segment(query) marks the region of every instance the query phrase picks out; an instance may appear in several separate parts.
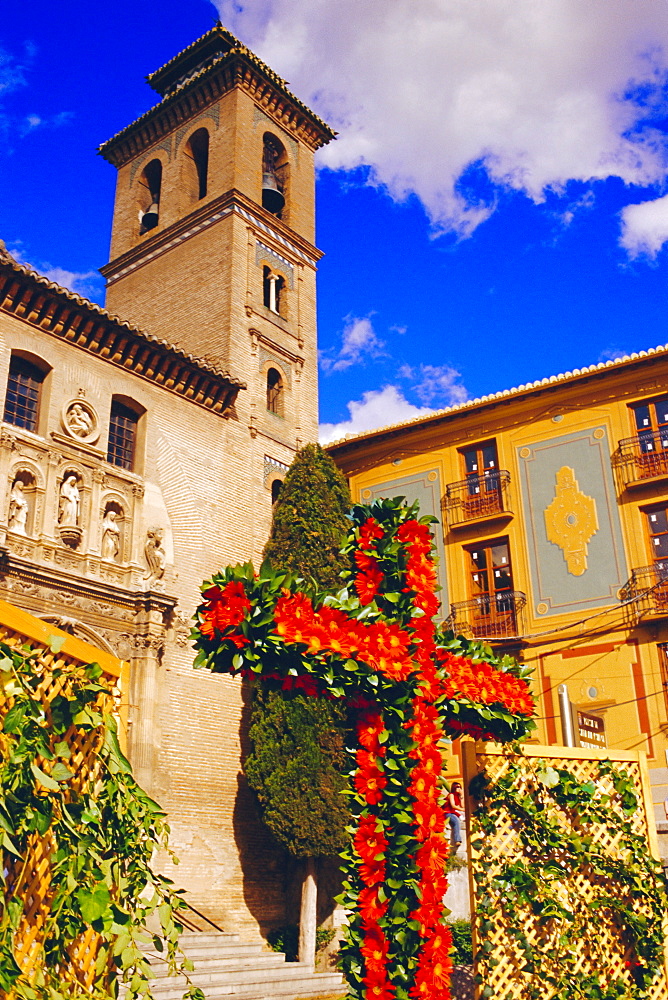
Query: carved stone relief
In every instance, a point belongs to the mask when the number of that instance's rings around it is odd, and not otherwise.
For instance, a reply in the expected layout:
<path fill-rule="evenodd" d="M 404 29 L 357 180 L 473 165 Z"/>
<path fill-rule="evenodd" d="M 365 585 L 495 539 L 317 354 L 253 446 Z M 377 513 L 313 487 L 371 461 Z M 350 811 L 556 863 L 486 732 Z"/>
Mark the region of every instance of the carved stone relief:
<path fill-rule="evenodd" d="M 163 578 L 165 573 L 166 553 L 163 544 L 163 528 L 157 527 L 148 530 L 144 548 L 144 553 L 147 565 L 147 571 L 143 578 L 148 581 L 148 589 L 160 590 L 164 588 Z"/>
<path fill-rule="evenodd" d="M 80 479 L 77 473 L 68 470 L 62 479 L 59 490 L 58 515 L 57 520 L 60 537 L 65 544 L 72 548 L 78 548 L 82 538 L 81 517 L 81 504 Z"/>
<path fill-rule="evenodd" d="M 31 506 L 28 499 L 26 488 L 26 483 L 23 478 L 17 477 L 14 481 L 10 494 L 8 516 L 8 529 L 18 534 L 27 535 L 28 531 L 27 524 Z"/>
<path fill-rule="evenodd" d="M 96 442 L 100 434 L 99 420 L 96 411 L 88 401 L 81 397 L 66 402 L 61 414 L 61 425 L 67 435 L 83 443 L 92 444 Z"/>

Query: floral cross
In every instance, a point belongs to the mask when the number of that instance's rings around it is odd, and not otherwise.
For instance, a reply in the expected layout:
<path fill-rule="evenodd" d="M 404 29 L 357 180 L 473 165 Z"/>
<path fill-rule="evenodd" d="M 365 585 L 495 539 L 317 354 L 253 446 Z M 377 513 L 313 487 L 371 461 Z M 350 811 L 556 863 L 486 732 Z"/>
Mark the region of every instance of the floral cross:
<path fill-rule="evenodd" d="M 194 637 L 199 650 L 195 664 L 219 672 L 263 677 L 284 691 L 346 699 L 356 711 L 357 745 L 351 809 L 356 819 L 350 848 L 344 855 L 344 903 L 351 913 L 342 958 L 352 1000 L 448 1000 L 451 938 L 444 911 L 448 847 L 443 796 L 441 740 L 462 735 L 508 743 L 531 731 L 534 706 L 524 670 L 508 657 L 498 660 L 488 648 L 438 630 L 433 620 L 439 608 L 429 517 L 418 517 L 417 506 L 408 507 L 398 498 L 352 508 L 349 537 L 342 551 L 351 557 L 345 588 L 337 594 L 311 594 L 303 582 L 274 572 L 265 564 L 256 576 L 251 565 L 230 567 L 205 584 Z"/>

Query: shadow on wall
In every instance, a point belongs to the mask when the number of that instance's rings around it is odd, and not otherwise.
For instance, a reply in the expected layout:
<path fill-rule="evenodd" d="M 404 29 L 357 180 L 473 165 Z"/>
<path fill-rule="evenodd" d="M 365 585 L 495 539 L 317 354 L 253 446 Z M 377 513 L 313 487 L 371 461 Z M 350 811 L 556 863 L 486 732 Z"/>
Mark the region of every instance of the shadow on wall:
<path fill-rule="evenodd" d="M 286 851 L 278 844 L 260 818 L 259 810 L 254 793 L 249 787 L 243 770 L 238 776 L 238 784 L 234 807 L 233 822 L 234 834 L 242 871 L 244 900 L 249 911 L 258 924 L 262 936 L 266 938 L 268 931 L 287 923 L 286 902 L 286 886 L 291 860 Z M 240 726 L 241 758 L 244 762 L 250 750 L 251 682 L 245 679 L 242 683 L 243 705 Z"/>

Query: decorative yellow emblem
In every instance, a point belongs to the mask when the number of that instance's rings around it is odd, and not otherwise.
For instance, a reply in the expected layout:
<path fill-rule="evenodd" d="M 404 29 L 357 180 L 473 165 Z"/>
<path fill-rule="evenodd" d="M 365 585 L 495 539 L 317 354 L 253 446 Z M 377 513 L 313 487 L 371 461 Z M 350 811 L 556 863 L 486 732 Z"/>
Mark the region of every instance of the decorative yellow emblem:
<path fill-rule="evenodd" d="M 568 572 L 577 576 L 583 575 L 587 568 L 587 545 L 599 527 L 595 499 L 581 492 L 573 469 L 564 465 L 556 474 L 555 498 L 544 511 L 546 530 L 548 540 L 561 548 L 568 568 Z"/>

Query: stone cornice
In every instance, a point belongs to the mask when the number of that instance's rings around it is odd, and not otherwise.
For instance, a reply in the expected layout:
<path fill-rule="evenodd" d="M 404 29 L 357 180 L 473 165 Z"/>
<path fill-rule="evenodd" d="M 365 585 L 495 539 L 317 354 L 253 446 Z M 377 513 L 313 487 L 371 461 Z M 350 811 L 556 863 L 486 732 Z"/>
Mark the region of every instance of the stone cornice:
<path fill-rule="evenodd" d="M 0 248 L 0 313 L 12 315 L 37 329 L 98 357 L 125 371 L 130 372 L 215 413 L 226 415 L 245 383 L 233 377 L 216 363 L 197 358 L 172 344 L 139 330 L 95 304 L 49 280 L 17 262 L 5 251 Z"/>
<path fill-rule="evenodd" d="M 135 246 L 99 269 L 110 284 L 151 260 L 170 250 L 175 246 L 233 213 L 237 214 L 290 255 L 296 262 L 300 261 L 313 267 L 323 254 L 313 245 L 238 191 L 233 189 L 220 196 L 152 236 L 142 240 Z"/>
<path fill-rule="evenodd" d="M 291 93 L 280 78 L 246 48 L 240 44 L 224 54 L 215 58 L 142 116 L 100 146 L 99 153 L 117 168 L 122 166 L 238 86 L 246 91 L 258 106 L 296 139 L 314 151 L 334 138 L 337 134 Z"/>
<path fill-rule="evenodd" d="M 121 608 L 132 610 L 134 614 L 141 612 L 147 613 L 154 610 L 164 615 L 170 612 L 178 603 L 178 598 L 161 592 L 151 591 L 138 592 L 134 589 L 127 589 L 117 583 L 108 584 L 86 578 L 59 568 L 45 567 L 10 552 L 3 548 L 0 552 L 0 565 L 2 578 L 13 577 L 45 588 L 65 591 L 79 598 Z"/>

